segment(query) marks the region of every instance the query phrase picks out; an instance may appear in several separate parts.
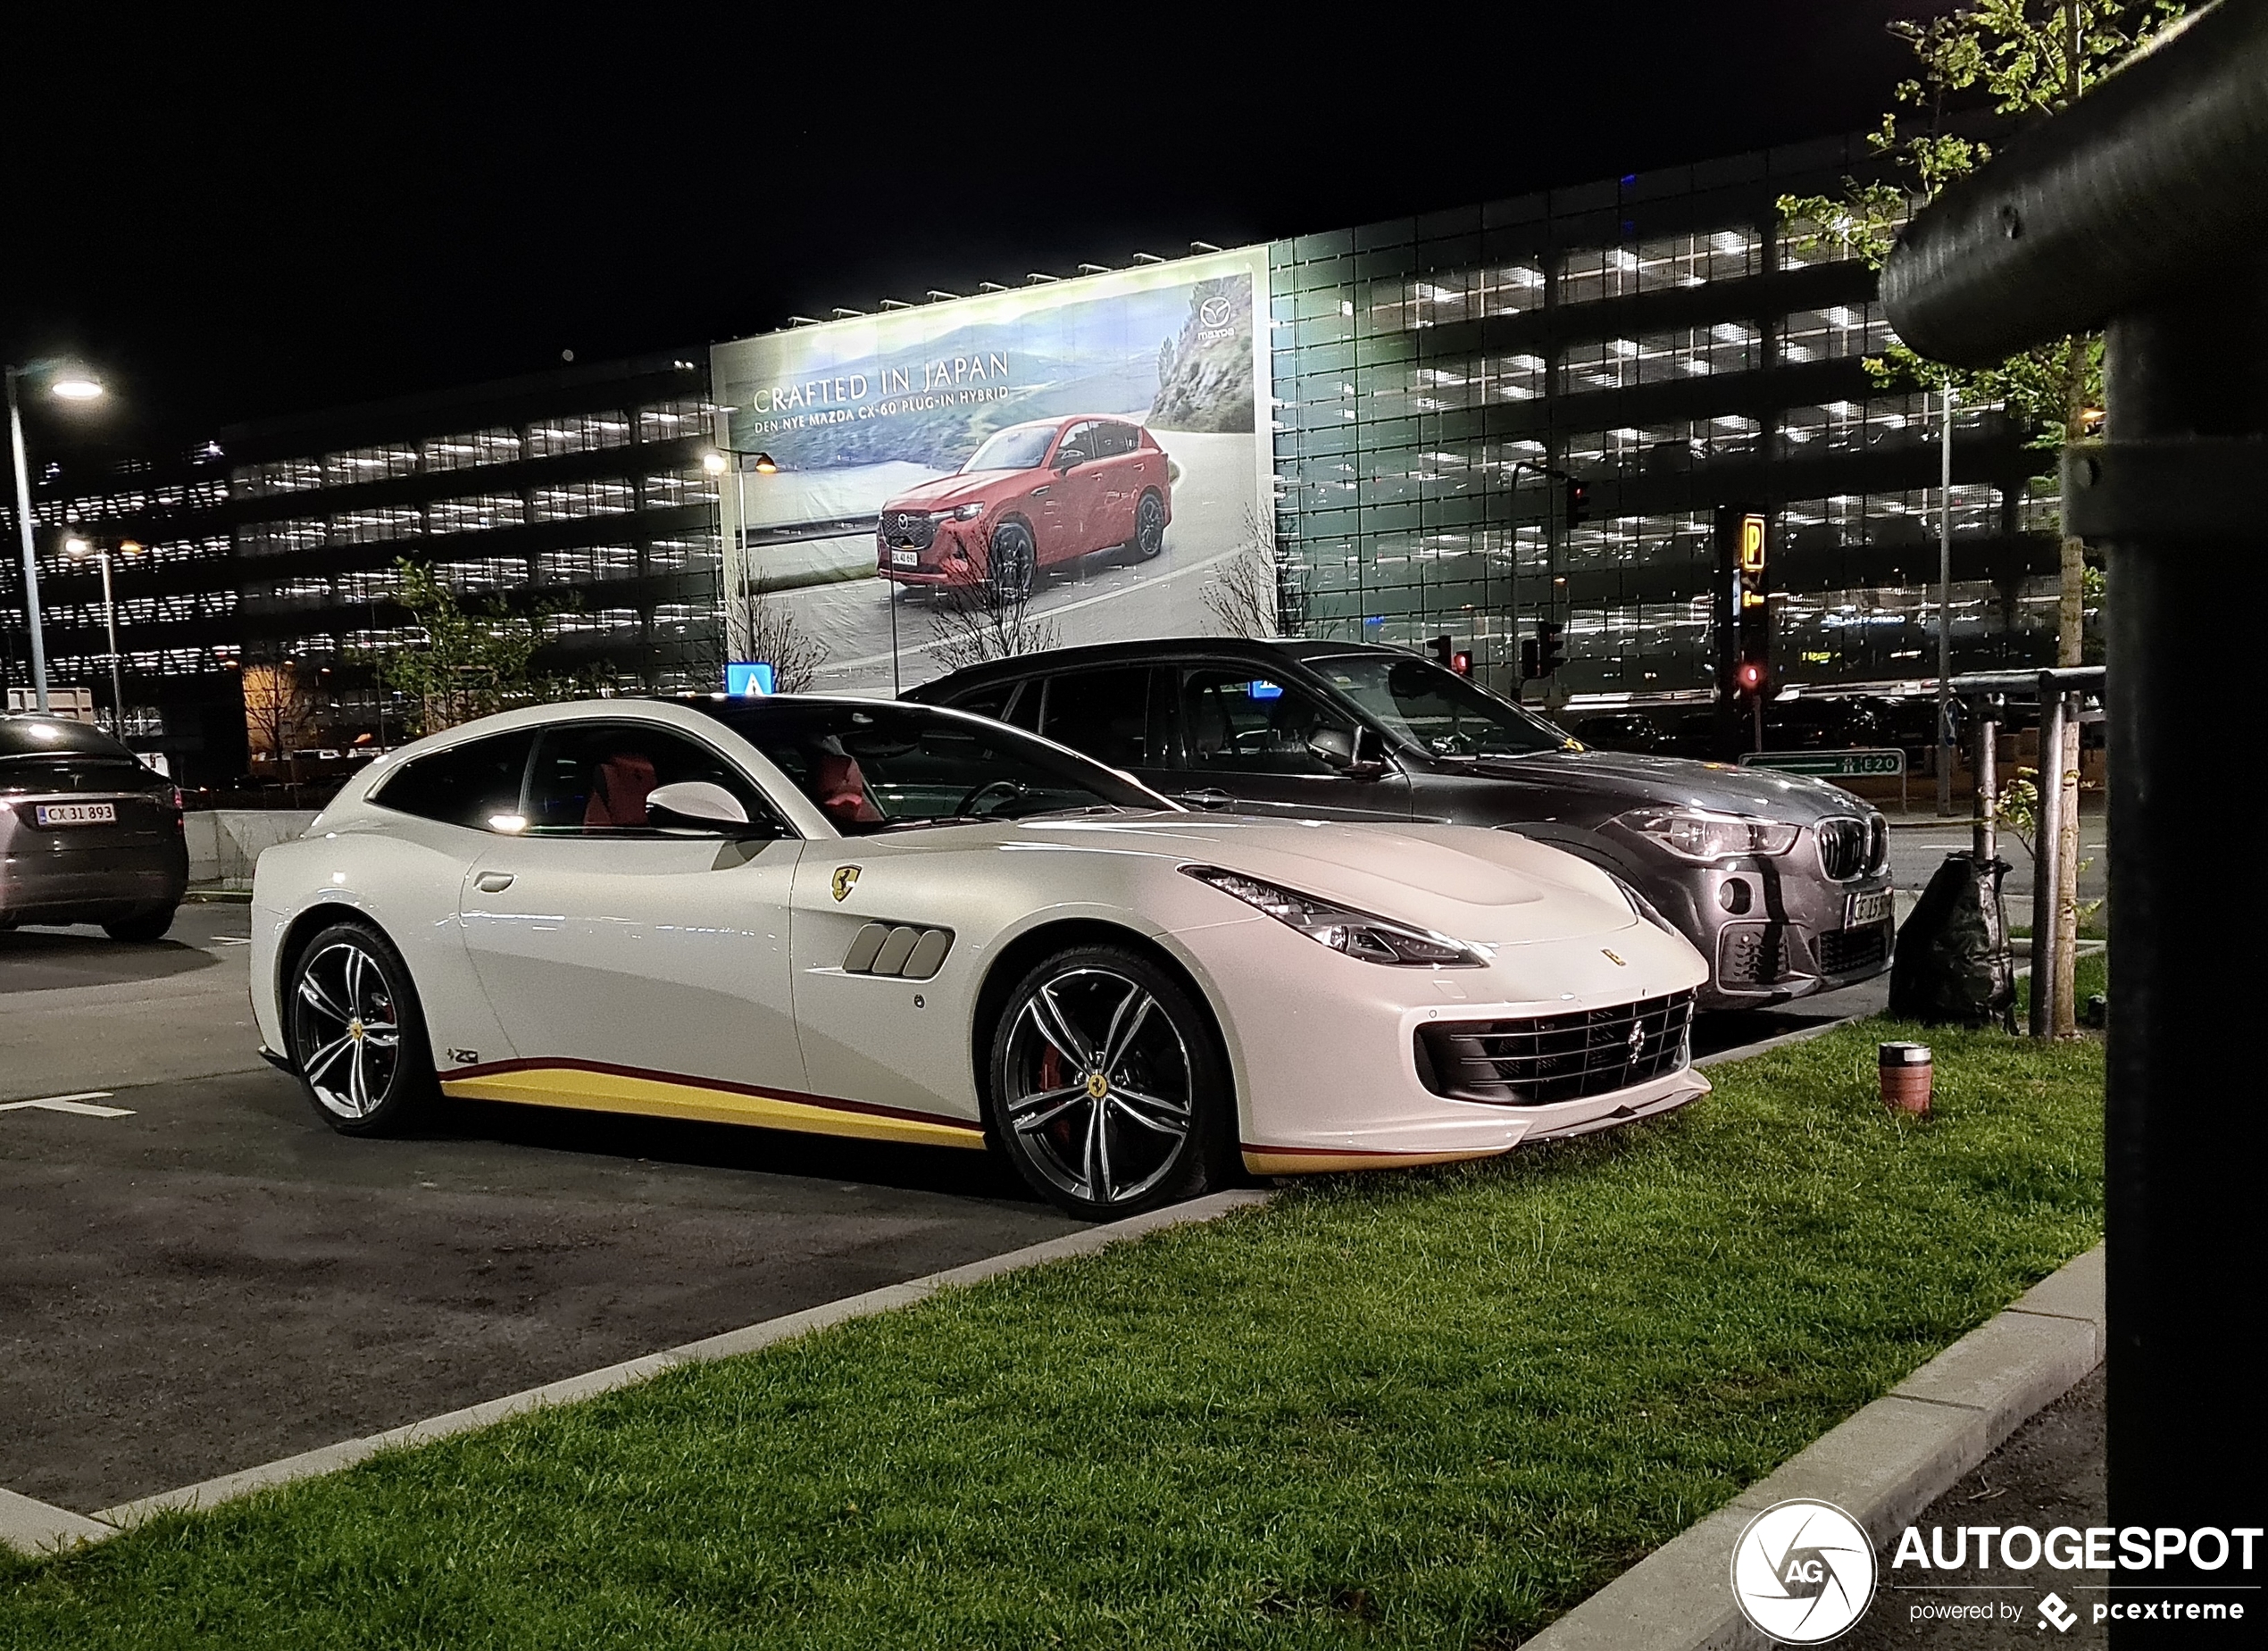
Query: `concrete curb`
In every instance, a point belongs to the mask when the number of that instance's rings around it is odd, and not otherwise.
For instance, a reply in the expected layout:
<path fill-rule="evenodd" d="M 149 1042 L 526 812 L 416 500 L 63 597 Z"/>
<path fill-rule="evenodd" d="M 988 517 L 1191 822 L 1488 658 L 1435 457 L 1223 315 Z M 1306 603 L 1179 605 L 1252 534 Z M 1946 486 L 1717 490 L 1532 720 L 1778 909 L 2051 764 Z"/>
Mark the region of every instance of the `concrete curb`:
<path fill-rule="evenodd" d="M 33 1552 L 102 1539 L 163 1511 L 207 1507 L 270 1488 L 344 1469 L 388 1449 L 421 1444 L 490 1425 L 545 1406 L 574 1402 L 641 1383 L 677 1366 L 752 1352 L 823 1328 L 914 1305 L 940 1291 L 1059 1260 L 1084 1255 L 1166 1229 L 1210 1221 L 1269 1201 L 1270 1192 L 1248 1189 L 1220 1193 L 732 1330 L 365 1437 L 354 1438 L 81 1516 L 0 1490 L 0 1541 Z"/>
<path fill-rule="evenodd" d="M 1731 1594 L 1730 1559 L 1739 1533 L 1756 1512 L 1793 1497 L 1831 1502 L 1851 1514 L 1883 1550 L 1904 1527 L 2037 1412 L 2064 1394 L 2102 1363 L 2105 1347 L 2104 1247 L 2099 1245 L 2066 1265 L 1776 1471 L 1665 1545 L 1525 1643 L 1530 1651 L 1748 1651 L 1774 1645 L 1741 1615 Z"/>

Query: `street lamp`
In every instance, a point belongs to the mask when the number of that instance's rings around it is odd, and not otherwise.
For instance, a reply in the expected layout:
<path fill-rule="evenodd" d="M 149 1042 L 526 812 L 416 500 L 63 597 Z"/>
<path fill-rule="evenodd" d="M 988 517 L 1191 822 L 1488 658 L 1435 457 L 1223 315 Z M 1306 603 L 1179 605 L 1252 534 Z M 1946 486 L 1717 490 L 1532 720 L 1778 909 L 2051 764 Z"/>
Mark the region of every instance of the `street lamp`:
<path fill-rule="evenodd" d="M 716 477 L 731 469 L 736 477 L 735 546 L 738 553 L 739 618 L 745 630 L 748 622 L 749 583 L 746 524 L 745 475 L 750 469 L 762 475 L 776 474 L 780 467 L 768 452 L 737 449 L 722 443 L 703 451 L 700 461 L 705 473 Z M 733 645 L 731 614 L 728 612 L 726 642 L 729 655 Z M 750 460 L 746 465 L 734 464 L 733 460 Z M 722 603 L 723 581 L 720 580 L 721 606 Z"/>
<path fill-rule="evenodd" d="M 20 378 L 45 378 L 51 394 L 67 401 L 83 402 L 100 398 L 104 388 L 89 372 L 71 363 L 47 359 L 0 370 L 4 379 L 12 452 L 16 513 L 25 582 L 25 613 L 30 648 L 35 708 L 43 714 L 50 710 L 47 678 L 39 606 L 38 570 L 33 535 L 33 512 L 18 387 Z"/>
<path fill-rule="evenodd" d="M 107 546 L 74 536 L 65 541 L 66 555 L 73 561 L 82 561 L 90 554 L 98 557 L 101 570 L 110 671 L 113 684 L 113 734 L 122 742 L 125 738 L 121 656 L 118 644 L 110 550 Z M 143 546 L 134 539 L 121 540 L 118 550 L 121 558 L 139 554 Z"/>

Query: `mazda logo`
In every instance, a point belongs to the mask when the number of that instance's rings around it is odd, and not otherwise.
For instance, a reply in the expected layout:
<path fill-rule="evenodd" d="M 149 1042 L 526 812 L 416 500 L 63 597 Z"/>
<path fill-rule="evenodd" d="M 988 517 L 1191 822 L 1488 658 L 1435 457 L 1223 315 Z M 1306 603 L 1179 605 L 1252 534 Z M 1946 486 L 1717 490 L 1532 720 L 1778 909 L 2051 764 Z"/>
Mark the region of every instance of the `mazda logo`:
<path fill-rule="evenodd" d="M 1228 324 L 1232 312 L 1231 301 L 1224 296 L 1204 300 L 1200 307 L 1200 318 L 1204 325 L 1209 328 L 1220 328 Z"/>

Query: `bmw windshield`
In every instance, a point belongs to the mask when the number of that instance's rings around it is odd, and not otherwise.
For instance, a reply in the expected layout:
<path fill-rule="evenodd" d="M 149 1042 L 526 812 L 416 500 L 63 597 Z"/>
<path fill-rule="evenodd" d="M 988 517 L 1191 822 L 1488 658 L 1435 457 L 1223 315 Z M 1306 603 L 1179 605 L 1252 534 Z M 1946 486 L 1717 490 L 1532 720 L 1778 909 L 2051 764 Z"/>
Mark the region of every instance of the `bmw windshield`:
<path fill-rule="evenodd" d="M 1307 663 L 1345 699 L 1395 738 L 1439 758 L 1516 756 L 1580 747 L 1559 730 L 1477 687 L 1468 680 L 1425 660 L 1382 655 L 1360 655 L 1313 659 Z"/>
<path fill-rule="evenodd" d="M 1000 431 L 986 441 L 961 469 L 964 471 L 1029 470 L 1039 466 L 1045 458 L 1055 434 L 1053 424 L 1012 428 Z"/>
<path fill-rule="evenodd" d="M 887 830 L 1103 809 L 1168 810 L 1174 805 L 1114 771 L 1008 727 L 953 713 L 891 703 L 782 699 L 690 702 L 757 746 L 845 835 L 866 835 Z"/>

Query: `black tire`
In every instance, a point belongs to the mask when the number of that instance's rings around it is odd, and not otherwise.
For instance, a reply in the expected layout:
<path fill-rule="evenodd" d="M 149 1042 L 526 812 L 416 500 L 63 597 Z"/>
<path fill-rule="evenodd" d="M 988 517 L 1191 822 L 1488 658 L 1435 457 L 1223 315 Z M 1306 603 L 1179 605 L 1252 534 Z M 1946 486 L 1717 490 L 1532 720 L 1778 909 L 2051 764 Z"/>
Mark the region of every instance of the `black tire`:
<path fill-rule="evenodd" d="M 1213 1023 L 1182 984 L 1146 956 L 1121 946 L 1088 945 L 1058 951 L 1026 973 L 1011 992 L 992 1034 L 986 1103 L 993 1136 L 1030 1188 L 1058 1207 L 1086 1221 L 1117 1219 L 1185 1200 L 1230 1183 L 1237 1148 L 1232 1088 Z M 1096 1047 L 1115 1037 L 1115 1051 Z"/>
<path fill-rule="evenodd" d="M 288 1052 L 315 1110 L 332 1129 L 349 1136 L 379 1136 L 405 1132 L 430 1113 L 439 1094 L 421 1009 L 407 966 L 389 940 L 368 925 L 349 921 L 332 925 L 317 933 L 299 953 L 286 980 L 282 1004 Z"/>
<path fill-rule="evenodd" d="M 1123 548 L 1137 561 L 1148 561 L 1155 558 L 1163 549 L 1166 521 L 1166 512 L 1163 497 L 1155 488 L 1145 491 L 1138 502 L 1135 535 Z"/>
<path fill-rule="evenodd" d="M 992 534 L 988 549 L 988 570 L 997 596 L 1007 601 L 1029 596 L 1037 576 L 1036 544 L 1029 529 L 1019 521 L 1011 521 L 1001 524 Z"/>
<path fill-rule="evenodd" d="M 170 905 L 119 919 L 105 921 L 101 925 L 107 936 L 116 941 L 142 944 L 154 942 L 163 938 L 171 929 L 179 908 Z"/>

